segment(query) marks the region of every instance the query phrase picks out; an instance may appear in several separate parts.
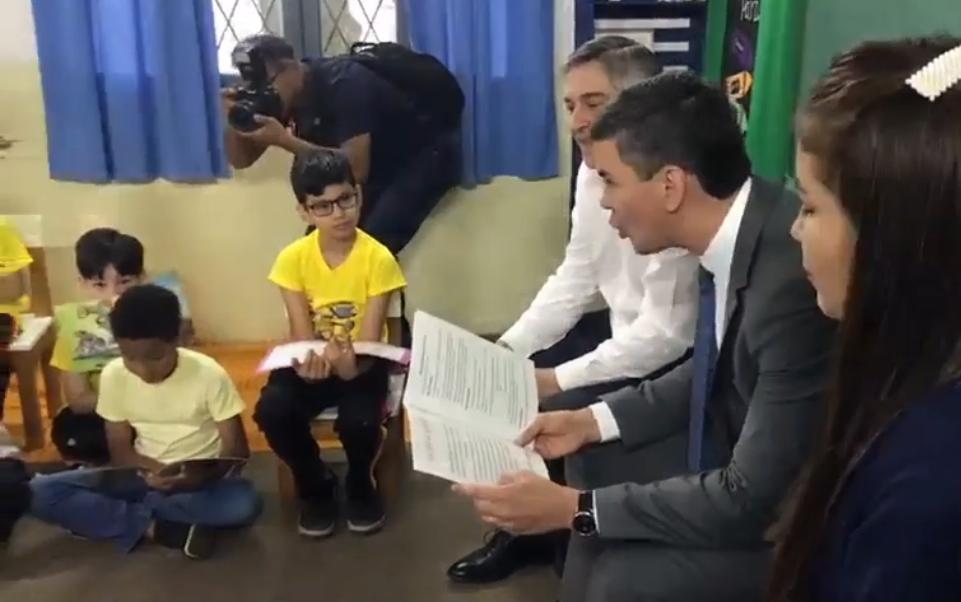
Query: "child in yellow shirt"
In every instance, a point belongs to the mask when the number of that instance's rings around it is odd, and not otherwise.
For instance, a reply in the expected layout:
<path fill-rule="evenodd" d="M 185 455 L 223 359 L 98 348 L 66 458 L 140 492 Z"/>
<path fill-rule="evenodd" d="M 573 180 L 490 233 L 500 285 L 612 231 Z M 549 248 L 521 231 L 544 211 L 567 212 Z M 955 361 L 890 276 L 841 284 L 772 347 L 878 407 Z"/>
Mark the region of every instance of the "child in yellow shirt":
<path fill-rule="evenodd" d="M 115 303 L 108 317 L 122 355 L 103 368 L 96 412 L 105 420 L 112 465 L 139 469 L 142 478 L 104 489 L 101 480 L 92 478 L 99 469 L 81 469 L 36 476 L 29 482 L 30 514 L 86 538 L 113 541 L 122 551 L 130 551 L 144 539 L 181 550 L 188 558 L 201 559 L 211 556 L 219 529 L 249 526 L 261 511 L 261 498 L 248 480 L 230 476 L 210 481 L 165 473 L 164 467 L 183 461 L 219 458 L 247 458 L 249 449 L 241 417 L 245 405 L 226 371 L 213 358 L 178 346 L 181 324 L 180 304 L 175 294 L 154 284 L 127 289 Z M 0 540 L 10 532 L 19 514 L 3 510 L 5 504 L 0 502 Z M 24 493 L 21 479 L 9 486 L 0 481 L 0 497 Z"/>
<path fill-rule="evenodd" d="M 309 426 L 312 419 L 327 408 L 338 407 L 336 428 L 349 464 L 345 485 L 348 529 L 356 533 L 373 533 L 383 526 L 385 513 L 372 473 L 383 441 L 381 425 L 388 388 L 388 365 L 382 360 L 355 357 L 352 341 L 385 341 L 388 304 L 391 294 L 407 285 L 397 261 L 386 247 L 357 228 L 362 200 L 346 156 L 337 151 L 324 150 L 295 157 L 290 177 L 300 217 L 317 229 L 281 250 L 268 279 L 279 287 L 288 315 L 291 340 L 326 340 L 324 354 L 310 355 L 302 364 L 272 372 L 258 402 L 254 416 L 272 449 L 292 470 L 301 504 L 298 531 L 308 537 L 326 537 L 334 531 L 338 515 L 337 480 L 323 463 Z"/>
<path fill-rule="evenodd" d="M 28 309 L 30 286 L 29 266 L 33 261 L 15 227 L 4 218 L 0 218 L 0 347 L 6 347 L 16 336 L 18 319 L 19 315 Z M 3 418 L 5 397 L 9 381 L 11 369 L 5 358 L 0 357 L 0 422 Z"/>

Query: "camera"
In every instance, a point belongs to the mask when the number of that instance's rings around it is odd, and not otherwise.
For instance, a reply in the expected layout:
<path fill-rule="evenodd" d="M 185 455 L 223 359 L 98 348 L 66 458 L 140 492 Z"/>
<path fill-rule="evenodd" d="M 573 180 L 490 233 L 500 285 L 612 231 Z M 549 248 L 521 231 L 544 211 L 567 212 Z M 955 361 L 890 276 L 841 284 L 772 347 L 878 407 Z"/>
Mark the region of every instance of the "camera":
<path fill-rule="evenodd" d="M 233 51 L 231 57 L 234 66 L 238 69 L 243 85 L 234 90 L 235 103 L 230 109 L 227 116 L 229 124 L 235 129 L 245 132 L 253 131 L 262 127 L 253 119 L 256 114 L 272 117 L 283 123 L 283 102 L 279 94 L 268 77 L 266 64 L 256 45 L 242 42 Z"/>

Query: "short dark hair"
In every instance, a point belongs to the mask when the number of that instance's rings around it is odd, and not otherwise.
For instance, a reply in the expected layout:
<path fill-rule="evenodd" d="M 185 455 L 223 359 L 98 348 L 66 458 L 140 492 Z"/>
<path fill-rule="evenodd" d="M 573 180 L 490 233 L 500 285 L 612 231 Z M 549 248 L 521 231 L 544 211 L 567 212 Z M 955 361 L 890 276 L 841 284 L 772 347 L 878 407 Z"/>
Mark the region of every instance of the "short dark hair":
<path fill-rule="evenodd" d="M 121 276 L 138 276 L 144 273 L 144 248 L 138 239 L 111 228 L 97 228 L 84 233 L 75 243 L 75 258 L 78 271 L 83 279 L 101 278 L 107 266 L 112 266 Z"/>
<path fill-rule="evenodd" d="M 276 66 L 288 62 L 296 60 L 294 49 L 292 45 L 285 39 L 271 34 L 257 34 L 244 39 L 240 43 L 256 49 L 259 55 L 267 65 Z"/>
<path fill-rule="evenodd" d="M 172 343 L 178 342 L 181 326 L 181 308 L 176 294 L 160 286 L 148 284 L 133 287 L 124 292 L 117 300 L 110 314 L 111 329 L 115 338 L 131 340 L 156 339 Z"/>
<path fill-rule="evenodd" d="M 640 43 L 635 45 L 614 49 L 604 53 L 597 59 L 607 74 L 611 82 L 619 89 L 627 88 L 661 73 L 661 69 L 653 51 Z"/>
<path fill-rule="evenodd" d="M 621 35 L 605 35 L 589 41 L 578 47 L 568 58 L 563 67 L 563 72 L 566 73 L 572 69 L 597 60 L 604 54 L 610 51 L 633 46 L 640 45 L 635 40 Z"/>
<path fill-rule="evenodd" d="M 750 175 L 751 166 L 733 108 L 724 92 L 709 85 L 695 75 L 685 72 L 671 72 L 656 76 L 624 90 L 595 123 L 591 133 L 594 140 L 615 140 L 621 157 L 643 179 L 649 178 L 666 164 L 673 164 L 696 176 L 703 189 L 714 198 L 726 198 L 735 193 Z"/>
<path fill-rule="evenodd" d="M 322 194 L 328 185 L 345 184 L 355 185 L 355 180 L 349 160 L 343 152 L 329 149 L 321 149 L 299 154 L 295 156 L 290 173 L 291 186 L 298 201 L 301 205 L 305 204 L 307 195 L 316 196 Z"/>

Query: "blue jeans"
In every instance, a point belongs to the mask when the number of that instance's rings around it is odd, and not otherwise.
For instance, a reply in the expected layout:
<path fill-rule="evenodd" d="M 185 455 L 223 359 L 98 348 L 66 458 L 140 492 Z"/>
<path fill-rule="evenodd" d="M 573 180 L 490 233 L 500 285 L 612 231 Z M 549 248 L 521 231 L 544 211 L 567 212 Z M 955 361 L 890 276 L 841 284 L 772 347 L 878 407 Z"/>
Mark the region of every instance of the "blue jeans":
<path fill-rule="evenodd" d="M 167 494 L 147 487 L 144 482 L 132 483 L 126 490 L 107 493 L 90 488 L 83 478 L 84 469 L 46 475 L 37 475 L 29 482 L 33 493 L 30 514 L 43 521 L 60 526 L 78 535 L 92 539 L 111 540 L 124 552 L 132 550 L 155 519 L 215 527 L 238 527 L 250 525 L 261 512 L 262 501 L 250 482 L 244 479 L 234 478 L 221 480 L 200 491 Z"/>

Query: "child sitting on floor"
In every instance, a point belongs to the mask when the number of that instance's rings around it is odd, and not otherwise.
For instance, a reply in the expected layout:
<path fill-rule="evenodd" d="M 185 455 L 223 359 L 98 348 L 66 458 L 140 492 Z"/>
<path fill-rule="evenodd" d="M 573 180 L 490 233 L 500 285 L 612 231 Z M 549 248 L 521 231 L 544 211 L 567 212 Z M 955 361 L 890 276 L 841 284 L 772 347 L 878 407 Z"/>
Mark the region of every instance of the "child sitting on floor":
<path fill-rule="evenodd" d="M 337 480 L 322 461 L 311 431 L 310 422 L 326 408 L 338 407 L 336 428 L 348 461 L 346 481 L 347 525 L 355 533 L 375 533 L 384 523 L 385 513 L 372 473 L 383 443 L 382 416 L 388 389 L 388 366 L 385 360 L 356 359 L 351 341 L 386 341 L 386 320 L 390 296 L 407 284 L 396 260 L 387 248 L 357 228 L 362 200 L 347 157 L 337 151 L 323 150 L 296 156 L 290 175 L 300 217 L 317 229 L 281 250 L 268 278 L 279 287 L 288 314 L 291 340 L 324 340 L 328 344 L 321 355 L 310 354 L 302 364 L 272 372 L 257 404 L 254 417 L 274 452 L 291 468 L 301 503 L 298 530 L 304 536 L 323 537 L 333 533 L 338 515 Z"/>
<path fill-rule="evenodd" d="M 182 321 L 177 296 L 160 286 L 144 285 L 128 289 L 116 302 L 110 314 L 110 323 L 122 356 L 103 368 L 96 411 L 105 421 L 112 465 L 140 469 L 145 477 L 126 484 L 123 491 L 107 490 L 91 485 L 93 469 L 81 469 L 34 477 L 29 483 L 31 515 L 83 537 L 113 541 L 126 552 L 146 538 L 169 547 L 179 548 L 191 559 L 211 556 L 217 528 L 250 525 L 260 512 L 261 499 L 248 481 L 240 478 L 225 478 L 201 484 L 188 477 L 160 475 L 165 466 L 185 460 L 213 458 L 244 458 L 250 454 L 241 419 L 244 404 L 225 370 L 210 357 L 177 346 Z M 9 532 L 2 519 L 13 512 L 0 514 L 0 533 Z M 10 494 L 17 492 L 0 490 L 0 497 Z"/>

